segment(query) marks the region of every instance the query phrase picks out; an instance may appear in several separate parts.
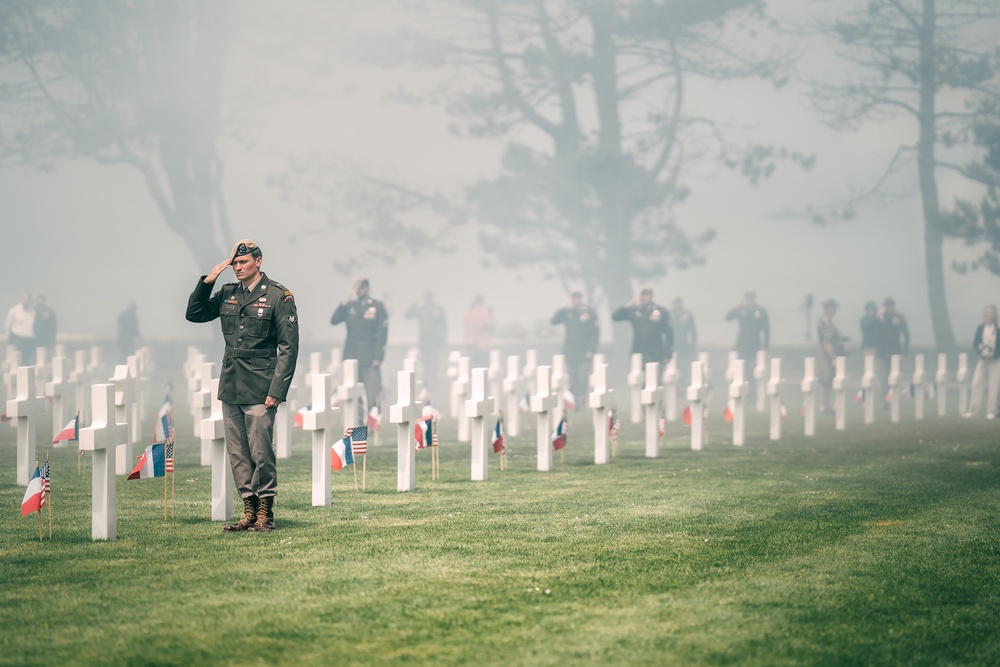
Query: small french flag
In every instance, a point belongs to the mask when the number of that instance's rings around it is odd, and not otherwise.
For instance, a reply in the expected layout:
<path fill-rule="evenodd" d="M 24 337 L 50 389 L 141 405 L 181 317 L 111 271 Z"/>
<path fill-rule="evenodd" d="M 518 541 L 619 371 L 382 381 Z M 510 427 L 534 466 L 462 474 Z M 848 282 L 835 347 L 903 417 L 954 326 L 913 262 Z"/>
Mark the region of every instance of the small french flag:
<path fill-rule="evenodd" d="M 338 471 L 347 465 L 354 464 L 353 450 L 350 441 L 349 435 L 333 444 L 331 450 L 331 463 L 333 471 Z"/>
<path fill-rule="evenodd" d="M 53 439 L 52 444 L 63 441 L 75 441 L 79 440 L 79 415 L 77 415 L 67 423 L 61 431 Z"/>

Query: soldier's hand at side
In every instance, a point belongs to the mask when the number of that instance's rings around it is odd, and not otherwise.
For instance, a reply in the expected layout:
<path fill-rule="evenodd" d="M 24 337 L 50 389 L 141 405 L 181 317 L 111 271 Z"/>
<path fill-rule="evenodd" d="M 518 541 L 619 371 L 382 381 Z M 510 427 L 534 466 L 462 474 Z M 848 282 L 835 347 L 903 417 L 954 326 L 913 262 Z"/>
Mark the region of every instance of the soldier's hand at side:
<path fill-rule="evenodd" d="M 276 408 L 282 401 L 270 395 L 268 395 L 265 400 L 265 408 L 269 409 L 272 408 Z"/>
<path fill-rule="evenodd" d="M 227 259 L 214 267 L 204 280 L 204 282 L 209 284 L 214 283 L 221 274 L 231 265 L 231 261 Z"/>
<path fill-rule="evenodd" d="M 380 362 L 379 360 L 374 360 L 372 363 L 373 368 L 374 367 L 376 367 L 380 366 Z"/>

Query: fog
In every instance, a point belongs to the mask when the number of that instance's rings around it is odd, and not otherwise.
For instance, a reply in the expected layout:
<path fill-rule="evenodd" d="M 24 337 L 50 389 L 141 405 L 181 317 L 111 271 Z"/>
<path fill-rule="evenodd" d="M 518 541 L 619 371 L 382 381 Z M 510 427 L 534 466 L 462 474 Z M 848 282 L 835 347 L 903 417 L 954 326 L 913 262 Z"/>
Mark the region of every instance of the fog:
<path fill-rule="evenodd" d="M 226 58 L 227 81 L 253 81 L 254 89 L 282 91 L 241 108 L 217 146 L 224 167 L 222 187 L 234 238 L 218 241 L 225 248 L 241 238 L 254 238 L 263 250 L 263 270 L 296 294 L 303 340 L 315 346 L 340 340 L 344 332 L 329 325 L 330 314 L 359 274 L 369 277 L 373 296 L 391 302 L 390 342 L 415 341 L 416 324 L 400 315 L 428 290 L 449 309 L 449 338 L 461 339 L 461 316 L 475 294 L 485 295 L 502 333 L 537 332 L 567 297 L 563 284 L 542 267 L 507 269 L 482 249 L 475 220 L 452 234 L 458 252 L 438 255 L 428 248 L 401 255 L 391 267 L 369 252 L 352 229 L 333 229 L 328 223 L 330 211 L 305 207 L 268 185 L 292 160 L 326 156 L 422 189 L 460 198 L 464 188 L 498 173 L 500 142 L 458 137 L 449 131 L 449 116 L 439 104 L 400 105 L 388 95 L 402 87 L 417 94 L 441 82 L 445 74 L 404 68 L 381 68 L 345 57 L 343 48 L 330 48 L 328 70 L 307 67 L 323 45 L 284 54 L 273 44 L 307 43 L 327 28 L 333 41 L 406 20 L 397 14 L 378 22 L 371 12 L 301 2 L 280 4 L 288 14 L 276 22 L 277 6 L 247 2 L 238 6 L 233 46 Z M 837 319 L 844 334 L 857 337 L 863 302 L 891 295 L 910 322 L 914 344 L 933 344 L 923 253 L 923 221 L 915 172 L 895 182 L 897 197 L 886 203 L 859 206 L 855 219 L 820 227 L 790 213 L 844 200 L 875 183 L 900 144 L 914 142 L 915 130 L 910 120 L 866 125 L 854 132 L 833 132 L 810 103 L 802 79 L 849 66 L 833 60 L 816 37 L 795 37 L 799 73 L 780 89 L 760 81 L 691 84 L 691 106 L 728 124 L 732 137 L 794 148 L 818 159 L 812 170 L 781 163 L 773 177 L 753 187 L 732 170 L 704 168 L 686 179 L 691 195 L 672 209 L 680 225 L 693 232 L 714 227 L 718 236 L 704 248 L 705 264 L 650 280 L 655 300 L 666 305 L 680 295 L 695 317 L 703 345 L 731 345 L 737 330 L 722 317 L 751 288 L 770 312 L 774 344 L 806 344 L 824 298 L 835 297 L 842 305 Z M 188 294 L 211 265 L 199 265 L 182 239 L 167 225 L 135 169 L 79 158 L 58 160 L 50 170 L 12 166 L 0 171 L 4 248 L 0 272 L 4 309 L 14 304 L 22 291 L 45 294 L 58 317 L 60 336 L 112 339 L 118 313 L 132 300 L 138 302 L 141 332 L 147 341 L 206 341 L 218 338 L 218 329 L 190 324 L 183 319 Z M 946 294 L 959 345 L 969 343 L 985 303 L 1000 301 L 1000 279 L 987 273 L 948 273 Z M 959 196 L 979 197 L 979 190 L 955 175 L 940 174 L 942 206 Z M 803 20 L 802 2 L 768 2 L 772 15 Z M 344 275 L 333 268 L 338 258 L 371 256 L 364 269 Z M 956 241 L 948 241 L 945 263 L 975 255 Z M 810 325 L 801 306 L 808 293 L 816 298 Z M 602 304 L 602 334 L 610 338 L 609 304 Z M 273 32 L 259 50 L 262 29 L 273 21 Z M 379 3 L 378 12 L 393 12 L 393 3 Z"/>

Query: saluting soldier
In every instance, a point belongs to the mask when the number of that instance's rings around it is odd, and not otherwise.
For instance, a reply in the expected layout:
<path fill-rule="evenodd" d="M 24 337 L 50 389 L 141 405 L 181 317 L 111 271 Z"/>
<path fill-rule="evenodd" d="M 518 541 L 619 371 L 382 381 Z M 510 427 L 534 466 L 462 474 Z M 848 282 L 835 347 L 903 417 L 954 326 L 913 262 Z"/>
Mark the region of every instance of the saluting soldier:
<path fill-rule="evenodd" d="M 576 400 L 577 409 L 581 409 L 584 403 L 582 399 L 588 388 L 588 380 L 594 354 L 598 347 L 600 332 L 596 311 L 588 305 L 583 303 L 581 291 L 573 291 L 571 295 L 570 302 L 558 310 L 551 319 L 552 325 L 565 324 L 565 334 L 563 350 L 570 379 L 571 390 Z"/>
<path fill-rule="evenodd" d="M 756 302 L 756 295 L 754 291 L 748 291 L 745 295 L 743 302 L 728 312 L 725 317 L 726 321 L 738 320 L 739 328 L 735 348 L 739 358 L 747 362 L 755 362 L 757 350 L 768 350 L 770 333 L 767 311 Z"/>
<path fill-rule="evenodd" d="M 613 312 L 611 317 L 615 321 L 629 321 L 633 328 L 633 342 L 631 350 L 633 354 L 637 353 L 642 354 L 644 363 L 657 362 L 663 365 L 667 363 L 673 354 L 673 333 L 667 309 L 652 300 L 653 292 L 651 288 L 646 287 L 641 290 L 638 298 L 634 298 Z"/>
<path fill-rule="evenodd" d="M 299 343 L 299 333 L 296 307 L 292 292 L 261 272 L 262 252 L 254 241 L 246 239 L 234 245 L 229 258 L 219 264 L 207 275 L 201 278 L 189 298 L 185 319 L 192 322 L 209 322 L 219 317 L 225 344 L 225 352 L 220 376 L 218 398 L 222 403 L 226 440 L 236 488 L 244 504 L 244 517 L 239 521 L 222 529 L 228 532 L 245 530 L 267 532 L 275 528 L 273 508 L 278 485 L 275 452 L 272 446 L 274 422 L 277 407 L 286 398 L 296 366 Z M 224 285 L 212 295 L 212 287 L 218 278 L 231 264 L 238 281 Z"/>
<path fill-rule="evenodd" d="M 377 401 L 382 389 L 380 366 L 384 360 L 388 327 L 388 314 L 383 302 L 369 296 L 369 281 L 366 277 L 356 281 L 354 288 L 342 303 L 338 305 L 330 320 L 332 325 L 346 324 L 346 337 L 343 353 L 343 359 L 354 359 L 358 361 L 359 373 L 365 386 L 368 409 L 378 406 Z"/>

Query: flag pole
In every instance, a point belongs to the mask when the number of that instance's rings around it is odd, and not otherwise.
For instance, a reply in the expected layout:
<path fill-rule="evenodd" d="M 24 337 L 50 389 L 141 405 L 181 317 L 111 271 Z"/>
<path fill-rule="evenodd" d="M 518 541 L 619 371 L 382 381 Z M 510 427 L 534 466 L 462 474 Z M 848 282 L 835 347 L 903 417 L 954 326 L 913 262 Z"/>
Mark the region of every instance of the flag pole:
<path fill-rule="evenodd" d="M 353 465 L 352 465 L 354 476 L 356 494 L 359 491 L 358 482 L 356 459 Z M 351 444 L 347 445 L 350 446 L 354 446 Z"/>
<path fill-rule="evenodd" d="M 167 519 L 167 475 L 164 471 L 163 486 L 163 520 L 166 521 Z M 164 467 L 166 464 L 165 459 L 164 461 Z"/>
<path fill-rule="evenodd" d="M 40 506 L 37 512 L 38 516 L 39 540 L 43 542 L 43 528 L 42 511 Z M 39 460 L 37 456 L 35 457 L 36 467 L 36 472 L 39 467 Z M 44 480 L 41 485 L 43 485 L 42 492 L 44 495 Z"/>
<path fill-rule="evenodd" d="M 366 480 L 367 460 L 367 456 L 366 452 L 363 456 L 363 466 L 362 483 L 361 490 L 364 491 L 366 490 Z"/>
<path fill-rule="evenodd" d="M 47 485 L 43 480 L 43 484 L 46 484 L 47 497 L 47 501 L 49 508 L 49 527 L 50 541 L 52 538 L 52 512 L 51 489 L 51 469 L 49 466 L 49 479 Z M 49 452 L 46 456 L 47 464 L 49 463 Z"/>

